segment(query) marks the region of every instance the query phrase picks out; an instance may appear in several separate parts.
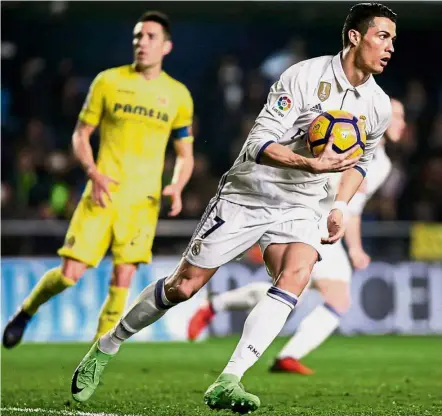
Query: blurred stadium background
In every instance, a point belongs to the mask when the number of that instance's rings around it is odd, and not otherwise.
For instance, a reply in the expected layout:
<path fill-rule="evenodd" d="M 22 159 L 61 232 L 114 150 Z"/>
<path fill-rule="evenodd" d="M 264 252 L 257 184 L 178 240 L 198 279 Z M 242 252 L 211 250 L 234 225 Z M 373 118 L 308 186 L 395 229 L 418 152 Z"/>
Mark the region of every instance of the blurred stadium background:
<path fill-rule="evenodd" d="M 85 177 L 73 159 L 70 148 L 71 134 L 90 83 L 99 70 L 132 62 L 131 33 L 135 21 L 145 9 L 157 9 L 168 13 L 172 20 L 173 53 L 165 60 L 165 70 L 188 86 L 195 100 L 195 172 L 184 194 L 184 210 L 177 220 L 167 219 L 167 201 L 163 205 L 152 265 L 142 267 L 132 285 L 131 299 L 150 281 L 158 279 L 173 269 L 208 201 L 216 190 L 220 176 L 230 167 L 266 98 L 269 86 L 286 67 L 307 58 L 339 51 L 342 24 L 351 3 L 343 2 L 117 2 L 2 2 L 1 141 L 1 207 L 2 279 L 1 308 L 2 326 L 46 269 L 59 262 L 54 253 L 63 241 L 68 222 L 85 185 Z M 442 36 L 442 4 L 437 2 L 385 2 L 399 14 L 396 52 L 385 73 L 376 79 L 388 94 L 402 100 L 406 109 L 407 128 L 403 140 L 387 150 L 395 165 L 388 180 L 367 206 L 363 216 L 364 244 L 373 261 L 368 269 L 355 275 L 352 285 L 353 304 L 340 329 L 343 334 L 390 334 L 429 335 L 442 333 L 442 93 L 440 47 Z M 107 292 L 111 263 L 106 258 L 97 270 L 90 270 L 78 285 L 42 307 L 26 335 L 25 341 L 89 341 L 93 336 L 100 306 Z M 137 336 L 138 340 L 185 340 L 186 321 L 208 292 L 217 292 L 256 280 L 267 280 L 264 268 L 252 250 L 240 261 L 224 266 L 204 291 L 191 301 L 172 310 L 167 317 Z M 236 334 L 242 329 L 244 313 L 219 313 L 210 329 L 211 334 L 221 336 Z M 174 160 L 172 150 L 167 156 L 164 180 L 170 178 Z M 294 314 L 284 329 L 285 334 L 292 333 L 300 316 Z"/>

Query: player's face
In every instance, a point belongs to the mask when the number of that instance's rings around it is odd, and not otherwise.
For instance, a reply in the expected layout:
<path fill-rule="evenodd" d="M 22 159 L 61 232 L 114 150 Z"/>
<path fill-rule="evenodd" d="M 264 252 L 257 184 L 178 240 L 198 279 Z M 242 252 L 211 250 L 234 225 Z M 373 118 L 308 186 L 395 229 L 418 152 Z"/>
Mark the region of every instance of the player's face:
<path fill-rule="evenodd" d="M 140 22 L 135 25 L 133 33 L 133 42 L 135 63 L 142 69 L 147 68 L 161 64 L 164 56 L 168 54 L 171 51 L 172 45 L 171 41 L 166 38 L 163 28 L 159 23 L 151 21 L 146 22 Z"/>
<path fill-rule="evenodd" d="M 381 74 L 387 65 L 394 51 L 393 43 L 396 38 L 396 24 L 389 19 L 384 17 L 375 17 L 364 36 L 358 39 L 358 43 L 356 47 L 356 53 L 358 66 L 365 71 L 374 74 Z"/>
<path fill-rule="evenodd" d="M 398 142 L 401 138 L 403 134 L 404 130 L 406 126 L 405 119 L 405 113 L 404 108 L 401 102 L 397 100 L 391 99 L 392 111 L 392 120 L 390 125 L 386 132 L 386 135 L 389 140 L 393 142 Z"/>

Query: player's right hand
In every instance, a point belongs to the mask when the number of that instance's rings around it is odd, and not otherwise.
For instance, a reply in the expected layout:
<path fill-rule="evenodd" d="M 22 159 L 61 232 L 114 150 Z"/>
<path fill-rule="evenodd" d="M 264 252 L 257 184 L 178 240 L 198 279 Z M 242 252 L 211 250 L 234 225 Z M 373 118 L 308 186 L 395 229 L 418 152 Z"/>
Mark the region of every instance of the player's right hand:
<path fill-rule="evenodd" d="M 92 197 L 94 202 L 102 207 L 106 207 L 105 194 L 111 203 L 112 199 L 109 189 L 109 183 L 119 184 L 119 182 L 108 176 L 101 173 L 96 169 L 88 174 L 92 182 Z"/>
<path fill-rule="evenodd" d="M 312 173 L 321 173 L 338 172 L 342 172 L 349 169 L 354 167 L 358 162 L 361 156 L 362 155 L 357 156 L 357 157 L 346 159 L 351 155 L 358 149 L 354 147 L 341 154 L 335 152 L 332 147 L 334 141 L 334 137 L 335 136 L 331 135 L 325 148 L 323 152 L 316 158 L 309 160 L 311 161 Z"/>
<path fill-rule="evenodd" d="M 329 234 L 328 237 L 321 238 L 321 244 L 333 244 L 343 237 L 345 232 L 345 227 L 344 216 L 342 211 L 338 209 L 332 209 L 329 214 L 327 221 L 327 226 Z"/>

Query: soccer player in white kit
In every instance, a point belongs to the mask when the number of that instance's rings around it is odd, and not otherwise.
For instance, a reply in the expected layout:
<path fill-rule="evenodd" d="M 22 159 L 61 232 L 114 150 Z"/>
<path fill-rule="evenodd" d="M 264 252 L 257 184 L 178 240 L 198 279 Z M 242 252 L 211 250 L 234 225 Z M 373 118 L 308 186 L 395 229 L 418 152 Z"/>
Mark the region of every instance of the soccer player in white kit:
<path fill-rule="evenodd" d="M 74 372 L 71 389 L 74 400 L 87 401 L 97 387 L 103 370 L 125 340 L 162 317 L 171 307 L 190 298 L 210 279 L 219 267 L 237 257 L 258 242 L 274 282 L 266 297 L 257 304 L 246 320 L 242 337 L 229 362 L 219 377 L 206 391 L 203 399 L 211 408 L 250 412 L 260 407 L 260 398 L 245 391 L 240 381 L 245 371 L 254 364 L 279 333 L 309 280 L 312 268 L 321 256 L 320 214 L 319 201 L 325 197 L 329 173 L 343 172 L 337 196 L 328 217 L 329 236 L 321 240 L 325 244 L 336 243 L 344 234 L 344 218 L 348 203 L 362 183 L 374 152 L 390 122 L 391 116 L 390 100 L 374 80 L 373 75 L 382 73 L 394 51 L 393 42 L 396 36 L 396 15 L 387 7 L 377 3 L 360 3 L 350 10 L 343 28 L 344 49 L 335 56 L 324 56 L 304 61 L 289 68 L 271 88 L 268 98 L 232 168 L 222 177 L 217 194 L 211 201 L 184 254 L 182 260 L 171 275 L 146 287 L 117 325 L 94 344 Z M 332 138 L 321 155 L 314 159 L 307 150 L 305 133 L 318 111 L 341 109 L 365 119 L 367 141 L 363 155 L 359 158 L 347 159 L 355 149 L 339 154 L 332 151 Z"/>
<path fill-rule="evenodd" d="M 402 136 L 405 126 L 403 103 L 392 98 L 392 120 L 381 143 L 376 149 L 370 168 L 362 185 L 349 204 L 349 216 L 346 222 L 346 231 L 344 237 L 347 245 L 348 255 L 340 239 L 336 244 L 325 246 L 322 251 L 323 259 L 314 265 L 311 276 L 311 284 L 322 296 L 324 303 L 316 307 L 301 321 L 295 334 L 280 352 L 272 366 L 270 371 L 298 373 L 306 375 L 313 374 L 312 370 L 300 362 L 301 359 L 327 339 L 339 325 L 340 319 L 350 306 L 350 282 L 352 274 L 352 267 L 357 270 L 366 269 L 371 259 L 363 249 L 361 235 L 361 214 L 366 203 L 387 178 L 390 172 L 392 164 L 385 150 L 385 141 L 398 142 Z M 228 310 L 248 310 L 255 306 L 266 294 L 271 285 L 264 282 L 254 282 L 239 288 L 215 295 L 198 309 L 189 323 L 189 339 L 195 340 L 209 324 L 217 313 Z M 328 196 L 320 203 L 327 214 L 336 194 L 339 175 L 333 175 L 329 180 Z M 323 232 L 327 232 L 326 221 L 321 221 Z"/>

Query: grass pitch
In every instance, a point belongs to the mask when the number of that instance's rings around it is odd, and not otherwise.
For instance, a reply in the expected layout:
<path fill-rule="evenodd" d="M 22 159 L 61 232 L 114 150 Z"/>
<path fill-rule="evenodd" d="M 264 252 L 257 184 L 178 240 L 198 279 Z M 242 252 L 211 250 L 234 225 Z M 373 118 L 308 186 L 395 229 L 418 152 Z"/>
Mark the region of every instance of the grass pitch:
<path fill-rule="evenodd" d="M 70 382 L 73 371 L 89 347 L 85 344 L 24 344 L 12 350 L 2 349 L 1 400 L 2 415 L 17 415 L 28 413 L 35 415 L 141 415 L 166 416 L 233 415 L 227 411 L 211 411 L 203 402 L 203 393 L 225 366 L 237 342 L 237 337 L 213 339 L 199 343 L 127 343 L 105 371 L 102 384 L 88 403 L 79 405 L 70 398 Z M 318 372 L 312 376 L 302 376 L 287 374 L 270 374 L 267 370 L 273 358 L 287 338 L 278 338 L 252 369 L 246 375 L 243 380 L 247 390 L 259 396 L 262 404 L 256 415 L 338 416 L 342 415 L 387 416 L 431 416 L 442 415 L 442 339 L 437 337 L 378 336 L 374 337 L 345 337 L 335 336 L 303 361 Z"/>

